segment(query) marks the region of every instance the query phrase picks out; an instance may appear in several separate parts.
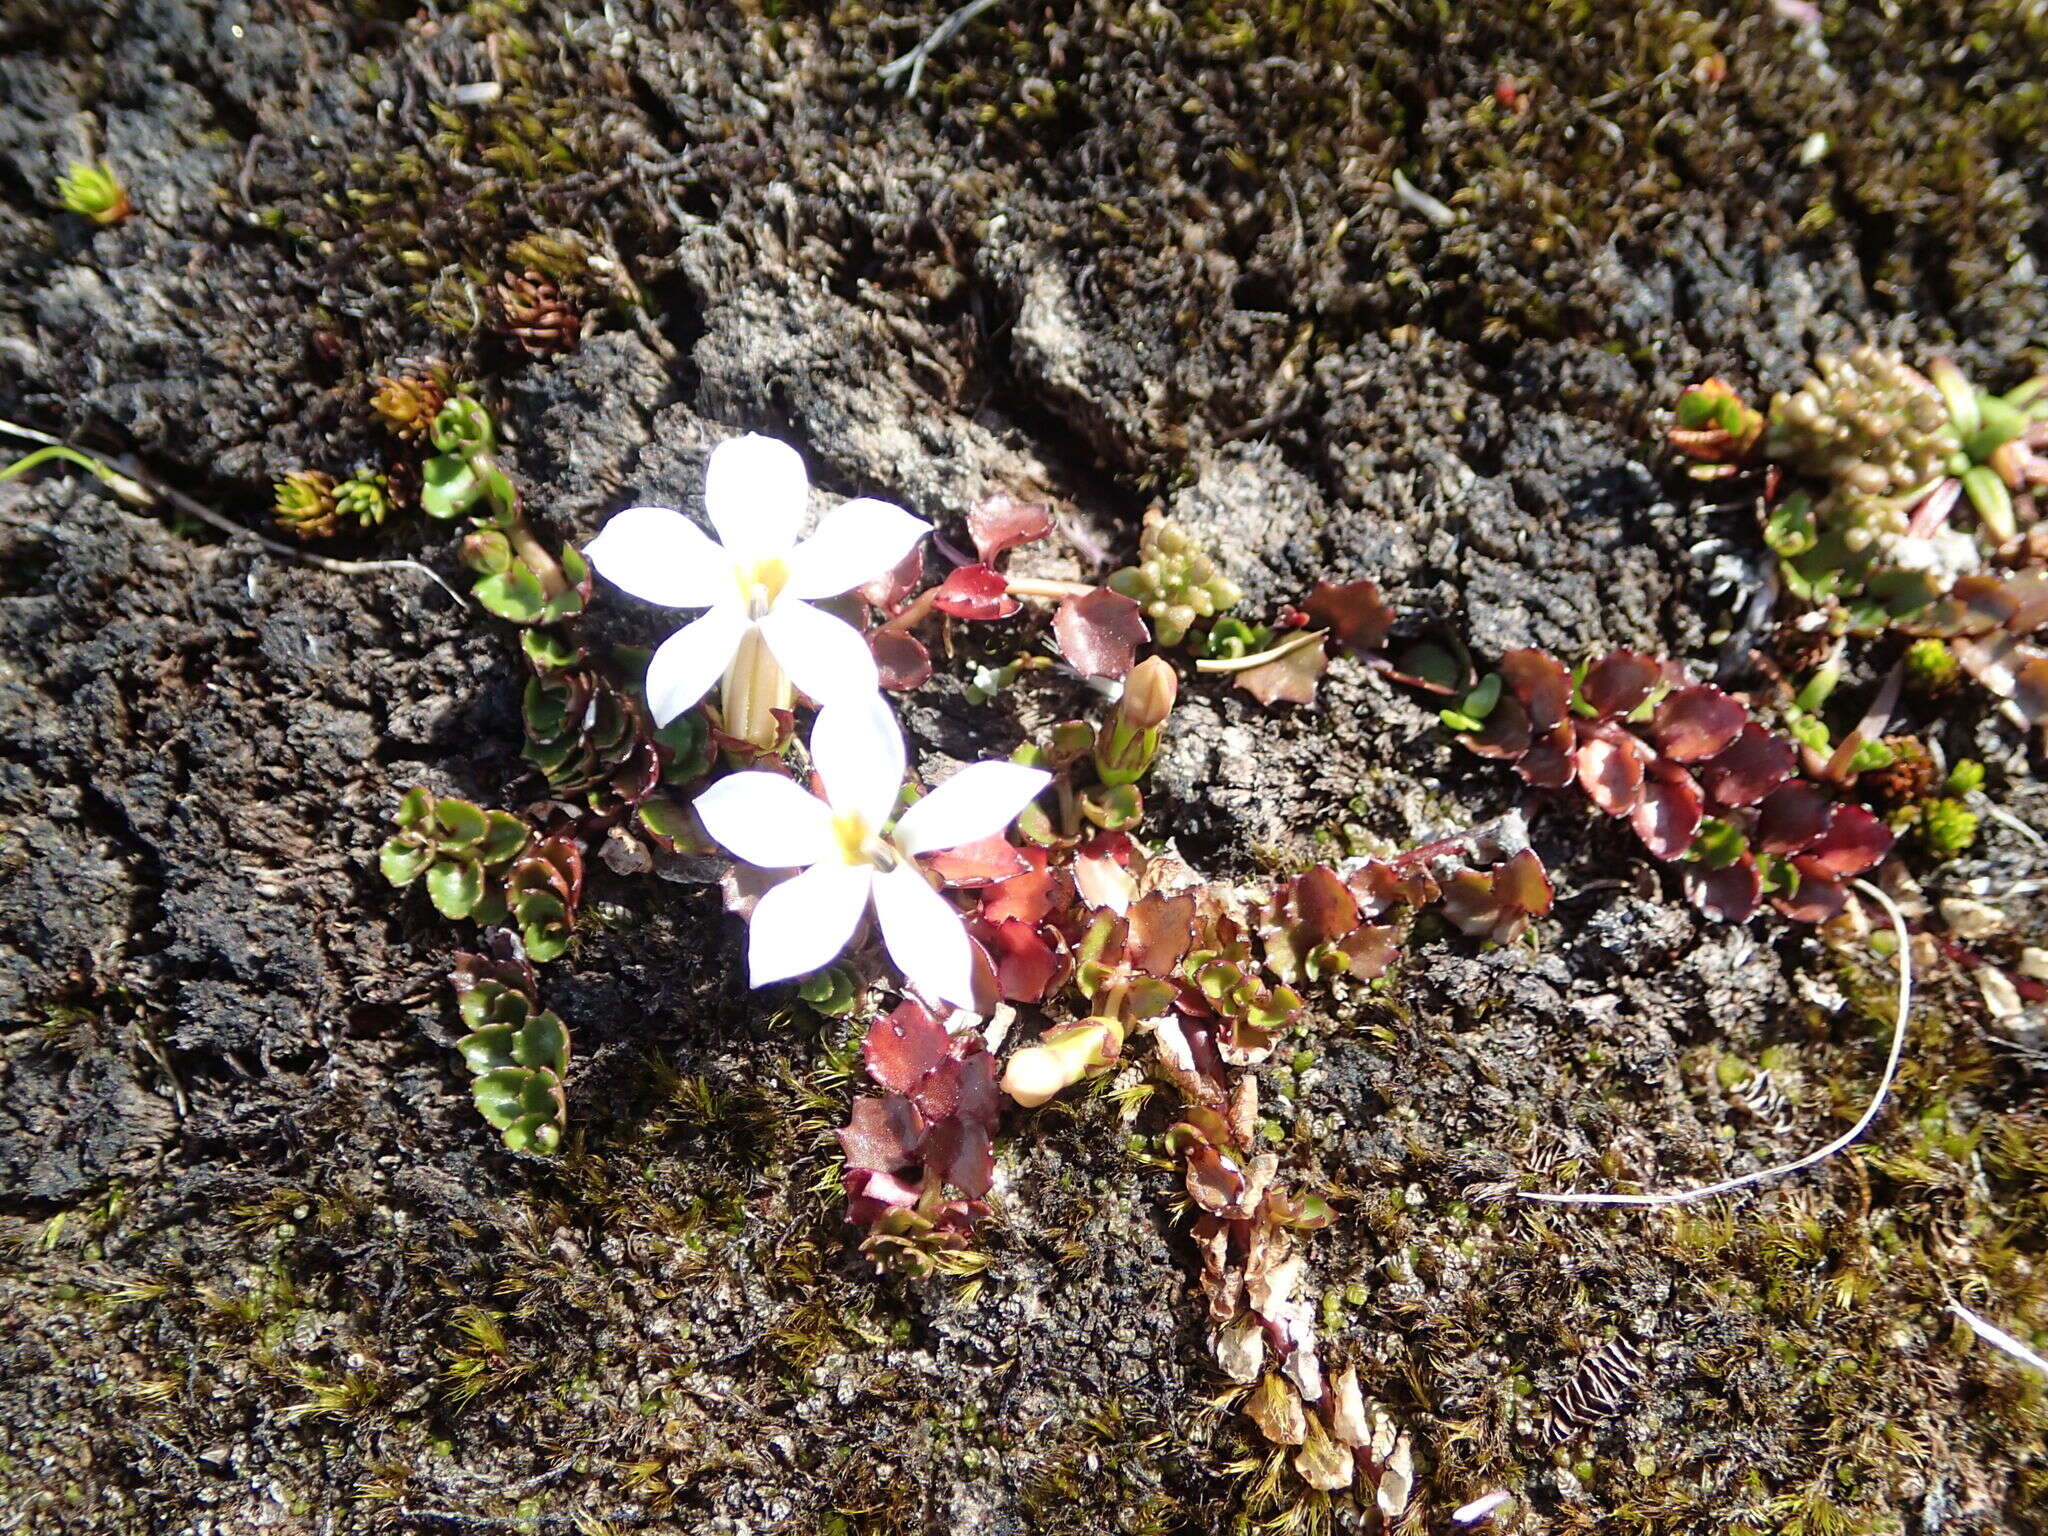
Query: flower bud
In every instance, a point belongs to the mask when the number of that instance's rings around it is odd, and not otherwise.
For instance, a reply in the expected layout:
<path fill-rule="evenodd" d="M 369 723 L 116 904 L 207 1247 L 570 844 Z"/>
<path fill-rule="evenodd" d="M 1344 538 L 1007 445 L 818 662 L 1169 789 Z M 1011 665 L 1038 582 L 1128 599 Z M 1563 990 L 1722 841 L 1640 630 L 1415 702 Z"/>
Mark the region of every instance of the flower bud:
<path fill-rule="evenodd" d="M 1121 1049 L 1124 1027 L 1114 1018 L 1092 1018 L 1046 1035 L 1039 1044 L 1017 1051 L 1009 1060 L 1000 1086 L 1019 1106 L 1036 1109 L 1084 1077 L 1115 1062 Z"/>
<path fill-rule="evenodd" d="M 1128 728 L 1145 732 L 1162 726 L 1177 698 L 1178 678 L 1173 668 L 1163 657 L 1153 656 L 1140 663 L 1129 673 L 1118 709 L 1118 719 Z"/>

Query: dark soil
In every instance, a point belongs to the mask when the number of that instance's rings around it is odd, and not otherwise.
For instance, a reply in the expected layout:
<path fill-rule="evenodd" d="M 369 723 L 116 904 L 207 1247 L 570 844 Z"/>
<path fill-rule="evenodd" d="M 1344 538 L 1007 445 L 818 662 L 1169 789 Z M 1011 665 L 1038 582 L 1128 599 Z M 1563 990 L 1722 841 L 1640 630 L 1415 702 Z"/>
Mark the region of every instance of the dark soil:
<path fill-rule="evenodd" d="M 690 501 L 709 445 L 738 429 L 789 436 L 830 493 L 883 495 L 948 524 L 992 490 L 1051 499 L 1069 531 L 1047 573 L 1101 574 L 1158 504 L 1204 536 L 1264 618 L 1323 578 L 1372 577 L 1410 617 L 1453 624 L 1478 652 L 1629 644 L 1714 665 L 1730 609 L 1695 545 L 1763 559 L 1747 510 L 1698 506 L 1655 463 L 1656 411 L 1710 372 L 1761 391 L 1792 384 L 1814 351 L 1871 335 L 2009 384 L 2048 350 L 2045 14 L 2033 0 L 1825 6 L 1815 28 L 1764 2 L 1688 11 L 1666 1 L 999 5 L 929 61 L 914 99 L 875 78 L 944 14 L 935 3 L 445 5 L 0 1 L 0 417 L 122 454 L 254 528 L 285 471 L 349 472 L 393 453 L 365 404 L 375 375 L 439 358 L 501 413 L 526 495 L 553 537 L 581 539 L 630 501 Z M 1263 1448 L 1220 1399 L 1161 1118 L 1088 1093 L 1006 1123 L 989 1267 L 978 1283 L 877 1280 L 846 1238 L 832 1137 L 853 1089 L 855 1027 L 742 985 L 737 926 L 708 887 L 598 872 L 576 950 L 544 972 L 543 996 L 576 1033 L 569 1149 L 556 1161 L 507 1154 L 470 1107 L 445 975 L 463 934 L 377 876 L 374 852 L 410 784 L 517 808 L 536 792 L 519 758 L 519 657 L 508 629 L 407 572 L 335 576 L 127 507 L 83 476 L 0 486 L 0 1531 L 1200 1532 L 1358 1523 L 1262 1478 Z M 1492 1488 L 1521 1495 L 1492 1530 L 1835 1533 L 2048 1531 L 2048 1385 L 1968 1339 L 1943 1305 L 1957 1295 L 2035 1338 L 2048 1326 L 2048 1126 L 2038 1056 L 2002 1049 L 1966 974 L 1928 976 L 1897 1102 L 1858 1151 L 1762 1193 L 1672 1212 L 1546 1212 L 1500 1196 L 1519 1176 L 1683 1182 L 1764 1166 L 1824 1141 L 1866 1102 L 1889 1028 L 1887 981 L 1777 922 L 1711 927 L 1617 829 L 1456 750 L 1409 697 L 1340 659 L 1313 708 L 1267 710 L 1209 680 L 1188 686 L 1150 795 L 1186 856 L 1231 877 L 1449 832 L 1521 803 L 1562 897 L 1531 950 L 1426 933 L 1375 1001 L 1318 1016 L 1263 1084 L 1281 1151 L 1343 1214 L 1309 1249 L 1329 1346 L 1413 1430 L 1423 1466 L 1411 1531 Z M 565 284 L 593 331 L 573 356 L 528 359 L 491 325 L 490 283 L 561 228 L 602 255 Z M 1001 749 L 1070 706 L 1051 684 L 970 712 L 946 663 L 904 715 L 932 762 Z M 1965 860 L 1908 866 L 1926 889 L 2001 902 L 2014 939 L 2042 933 L 2042 854 L 2001 822 Z M 2022 741 L 1972 697 L 1918 723 L 1993 765 L 1992 796 L 2025 823 L 2048 820 Z M 1621 1411 L 1548 1435 L 1545 1416 L 1585 1356 L 1620 1337 L 1645 1365 Z M 56 174 L 92 155 L 117 169 L 139 212 L 104 231 L 59 209 Z M 1746 1117 L 1719 1085 L 1723 1058 L 1772 1062 L 1793 1106 L 1782 1127 Z M 411 514 L 335 553 L 456 564 L 448 530 Z M 603 598 L 599 632 L 649 642 L 660 616 Z M 1394 192 L 1394 172 L 1452 210 L 1436 223 Z"/>

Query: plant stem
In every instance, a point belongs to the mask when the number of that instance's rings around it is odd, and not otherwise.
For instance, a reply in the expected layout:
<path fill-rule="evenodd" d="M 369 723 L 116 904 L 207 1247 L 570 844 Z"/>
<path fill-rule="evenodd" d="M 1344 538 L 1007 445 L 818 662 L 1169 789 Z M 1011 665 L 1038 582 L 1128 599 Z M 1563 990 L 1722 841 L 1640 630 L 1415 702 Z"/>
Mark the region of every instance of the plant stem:
<path fill-rule="evenodd" d="M 512 522 L 505 530 L 507 539 L 519 559 L 530 569 L 541 585 L 544 597 L 551 601 L 568 589 L 568 581 L 559 563 L 540 542 L 520 511 L 515 508 Z"/>

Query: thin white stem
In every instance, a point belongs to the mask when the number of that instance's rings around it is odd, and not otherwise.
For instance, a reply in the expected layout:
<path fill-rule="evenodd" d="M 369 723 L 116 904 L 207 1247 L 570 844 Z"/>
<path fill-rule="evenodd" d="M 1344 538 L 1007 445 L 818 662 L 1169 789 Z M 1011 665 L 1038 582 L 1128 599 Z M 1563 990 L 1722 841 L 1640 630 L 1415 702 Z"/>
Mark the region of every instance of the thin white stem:
<path fill-rule="evenodd" d="M 2034 1369 L 2048 1376 L 2048 1360 L 2014 1336 L 1989 1321 L 1962 1304 L 1952 1300 L 1949 1304 L 1949 1310 L 1958 1316 L 1983 1340 Z"/>
<path fill-rule="evenodd" d="M 1892 899 L 1868 881 L 1856 880 L 1857 889 L 1878 903 L 1890 917 L 1898 942 L 1897 956 L 1899 975 L 1896 1024 L 1886 1064 L 1872 1102 L 1849 1130 L 1821 1148 L 1791 1162 L 1764 1169 L 1696 1189 L 1645 1194 L 1599 1194 L 1518 1192 L 1519 1198 L 1542 1203 L 1629 1206 L 1653 1206 L 1694 1202 L 1802 1170 L 1833 1156 L 1861 1137 L 1878 1116 L 1893 1086 L 1907 1039 L 1912 986 L 1911 944 L 1904 917 Z"/>
<path fill-rule="evenodd" d="M 1322 640 L 1328 634 L 1323 629 L 1301 632 L 1267 649 L 1238 658 L 1206 659 L 1195 662 L 1197 672 L 1205 674 L 1219 674 L 1246 671 L 1283 658 Z"/>

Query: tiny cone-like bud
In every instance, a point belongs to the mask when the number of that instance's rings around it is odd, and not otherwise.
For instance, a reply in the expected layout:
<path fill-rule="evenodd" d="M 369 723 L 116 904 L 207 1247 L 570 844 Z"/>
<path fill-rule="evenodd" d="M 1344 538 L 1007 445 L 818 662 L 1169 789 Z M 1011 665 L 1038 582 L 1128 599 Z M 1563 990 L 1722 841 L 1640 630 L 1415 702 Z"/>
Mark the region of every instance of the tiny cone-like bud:
<path fill-rule="evenodd" d="M 1154 730 L 1164 723 L 1177 698 L 1178 678 L 1171 665 L 1162 657 L 1154 656 L 1142 662 L 1129 673 L 1118 711 L 1120 722 L 1134 730 Z"/>
<path fill-rule="evenodd" d="M 1047 1036 L 1040 1044 L 1020 1050 L 1011 1057 L 1001 1083 L 1002 1090 L 1023 1108 L 1038 1108 L 1092 1072 L 1113 1063 L 1121 1049 L 1124 1027 L 1114 1019 L 1094 1018 Z"/>

